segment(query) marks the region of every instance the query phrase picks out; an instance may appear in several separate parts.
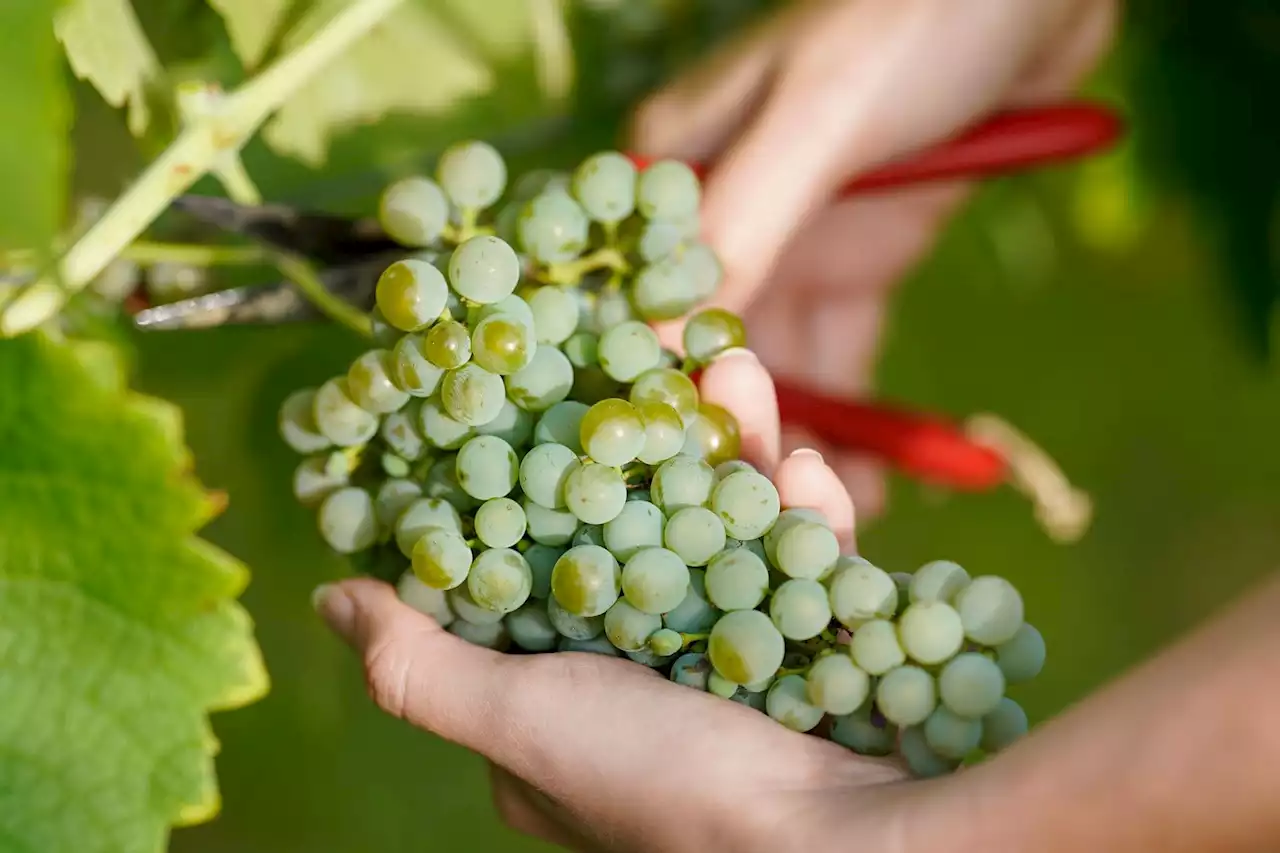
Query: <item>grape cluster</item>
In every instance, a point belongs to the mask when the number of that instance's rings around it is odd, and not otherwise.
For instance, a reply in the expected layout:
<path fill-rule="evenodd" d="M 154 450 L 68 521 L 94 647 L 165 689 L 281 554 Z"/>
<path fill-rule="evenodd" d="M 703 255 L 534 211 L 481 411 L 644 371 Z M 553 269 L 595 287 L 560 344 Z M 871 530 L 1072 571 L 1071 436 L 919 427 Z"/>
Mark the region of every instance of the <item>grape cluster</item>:
<path fill-rule="evenodd" d="M 1036 676 L 1045 658 L 1042 638 L 1023 618 L 1023 599 L 1003 578 L 970 576 L 954 562 L 932 562 L 913 574 L 889 574 L 860 557 L 844 555 L 826 520 L 813 510 L 781 507 L 776 486 L 739 456 L 738 426 L 729 412 L 701 400 L 689 373 L 746 340 L 741 320 L 721 309 L 695 309 L 716 291 L 722 273 L 715 255 L 697 239 L 700 183 L 679 161 L 660 161 L 641 171 L 619 152 L 599 152 L 571 173 L 533 172 L 508 187 L 505 162 L 487 143 L 466 142 L 443 153 L 434 178 L 410 177 L 387 187 L 379 207 L 383 229 L 406 248 L 406 257 L 388 266 L 377 284 L 377 346 L 356 358 L 345 375 L 288 396 L 279 414 L 282 436 L 304 458 L 294 477 L 296 498 L 317 512 L 320 535 L 340 554 L 378 554 L 399 578 L 400 597 L 469 642 L 496 649 L 529 652 L 578 651 L 625 657 L 668 673 L 671 680 L 757 709 L 796 731 L 818 731 L 864 755 L 900 753 L 919 776 L 947 772 L 974 752 L 999 750 L 1027 730 L 1026 716 L 1004 689 Z M 649 323 L 686 316 L 682 358 L 663 348 Z"/>

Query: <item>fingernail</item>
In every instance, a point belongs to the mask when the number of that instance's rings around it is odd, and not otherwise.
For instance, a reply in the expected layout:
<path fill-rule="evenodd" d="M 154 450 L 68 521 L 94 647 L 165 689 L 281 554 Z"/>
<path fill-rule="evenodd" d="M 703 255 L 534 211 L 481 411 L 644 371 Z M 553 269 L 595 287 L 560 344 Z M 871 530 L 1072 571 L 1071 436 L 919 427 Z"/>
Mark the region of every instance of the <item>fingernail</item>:
<path fill-rule="evenodd" d="M 322 584 L 313 591 L 311 599 L 313 607 L 331 629 L 345 638 L 350 636 L 354 621 L 354 606 L 349 595 L 339 587 L 333 584 Z"/>
<path fill-rule="evenodd" d="M 751 362 L 759 363 L 758 357 L 752 350 L 742 347 L 735 347 L 724 350 L 715 360 L 737 358 L 749 359 Z"/>
<path fill-rule="evenodd" d="M 801 448 L 792 452 L 791 457 L 806 457 L 814 459 L 821 464 L 825 464 L 825 460 L 821 453 L 811 448 Z"/>

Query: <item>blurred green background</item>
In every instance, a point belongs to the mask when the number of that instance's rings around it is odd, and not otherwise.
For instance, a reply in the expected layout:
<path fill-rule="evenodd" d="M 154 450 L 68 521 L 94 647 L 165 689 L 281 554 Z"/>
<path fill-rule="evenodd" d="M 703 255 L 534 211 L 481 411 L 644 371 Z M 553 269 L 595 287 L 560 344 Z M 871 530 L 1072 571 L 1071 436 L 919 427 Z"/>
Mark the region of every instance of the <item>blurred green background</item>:
<path fill-rule="evenodd" d="M 893 480 L 888 513 L 861 531 L 862 552 L 891 571 L 943 557 L 1014 580 L 1050 646 L 1050 663 L 1041 679 L 1018 695 L 1037 721 L 1056 713 L 1184 631 L 1280 562 L 1280 395 L 1267 355 L 1276 286 L 1278 115 L 1259 113 L 1279 82 L 1280 16 L 1267 2 L 1132 4 L 1117 49 L 1090 87 L 1130 112 L 1134 133 L 1121 149 L 1096 162 L 990 183 L 949 229 L 938 249 L 898 292 L 879 374 L 884 395 L 955 415 L 996 412 L 1036 439 L 1096 501 L 1096 523 L 1082 542 L 1056 546 L 1035 525 L 1029 504 L 1013 493 L 940 496 L 902 479 Z M 225 808 L 214 823 L 175 833 L 173 849 L 188 853 L 538 850 L 499 825 L 487 797 L 484 765 L 463 752 L 380 715 L 365 697 L 356 663 L 319 624 L 308 604 L 313 586 L 348 570 L 321 546 L 310 515 L 290 498 L 294 458 L 275 434 L 276 408 L 285 394 L 344 368 L 360 343 L 337 328 L 283 329 L 233 329 L 136 337 L 139 387 L 181 404 L 201 478 L 230 494 L 230 510 L 209 529 L 210 537 L 254 567 L 254 580 L 244 599 L 254 616 L 274 686 L 264 702 L 213 719 L 223 747 L 218 763 Z M 364 209 L 386 177 L 429 162 L 442 145 L 465 134 L 491 138 L 511 152 L 516 165 L 561 164 L 615 139 L 628 104 L 769 4 L 749 1 L 669 4 L 634 1 L 608 12 L 575 8 L 571 28 L 580 82 L 568 106 L 527 98 L 527 70 L 517 60 L 497 64 L 499 88 L 430 119 L 397 117 L 336 137 L 328 165 L 316 171 L 252 145 L 246 162 L 269 198 L 348 210 Z M 123 120 L 84 85 L 77 91 L 77 187 L 112 196 L 147 158 L 123 130 Z M 165 61 L 209 75 L 235 68 L 216 19 L 198 4 L 136 4 Z"/>

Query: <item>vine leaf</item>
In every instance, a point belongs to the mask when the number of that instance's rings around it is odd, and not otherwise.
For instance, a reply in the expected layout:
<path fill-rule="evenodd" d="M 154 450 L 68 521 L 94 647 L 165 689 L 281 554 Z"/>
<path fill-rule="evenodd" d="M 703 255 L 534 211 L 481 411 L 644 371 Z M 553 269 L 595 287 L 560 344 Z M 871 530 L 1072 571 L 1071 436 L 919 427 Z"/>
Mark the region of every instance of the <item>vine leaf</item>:
<path fill-rule="evenodd" d="M 127 105 L 127 121 L 130 132 L 139 137 L 146 130 L 150 117 L 146 96 L 147 86 L 161 74 L 160 64 L 128 0 L 68 0 L 54 17 L 54 29 L 63 46 L 72 69 L 79 78 L 88 80 L 109 104 L 118 108 Z"/>
<path fill-rule="evenodd" d="M 0 512 L 5 530 L 0 545 L 0 729 L 0 848 L 48 853 L 154 853 L 164 849 L 170 826 L 204 822 L 220 808 L 213 763 L 217 745 L 206 714 L 245 705 L 264 695 L 269 684 L 247 613 L 235 600 L 248 581 L 244 565 L 195 535 L 223 504 L 192 476 L 178 409 L 163 401 L 129 392 L 116 350 L 105 343 L 60 343 L 36 332 L 0 345 Z"/>
<path fill-rule="evenodd" d="M 209 4 L 224 20 L 233 49 L 246 68 L 253 69 L 261 62 L 294 3 L 294 0 L 208 0 Z"/>

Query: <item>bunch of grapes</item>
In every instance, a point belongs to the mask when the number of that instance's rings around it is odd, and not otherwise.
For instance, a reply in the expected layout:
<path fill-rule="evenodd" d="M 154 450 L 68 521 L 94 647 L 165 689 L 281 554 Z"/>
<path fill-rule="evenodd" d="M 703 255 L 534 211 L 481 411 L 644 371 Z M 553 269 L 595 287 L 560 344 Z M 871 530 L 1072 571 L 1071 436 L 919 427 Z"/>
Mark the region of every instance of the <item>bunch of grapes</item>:
<path fill-rule="evenodd" d="M 700 181 L 684 163 L 663 160 L 641 171 L 619 152 L 598 153 L 567 174 L 534 171 L 507 190 L 506 164 L 490 145 L 469 141 L 443 153 L 435 178 L 404 178 L 384 191 L 379 215 L 386 233 L 406 246 L 406 257 L 385 269 L 377 285 L 377 347 L 357 357 L 346 374 L 290 396 L 281 408 L 281 434 L 304 458 L 293 481 L 297 499 L 317 511 L 320 534 L 335 551 L 389 558 L 403 599 L 469 642 L 501 650 L 532 652 L 576 651 L 618 656 L 667 672 L 671 680 L 757 709 L 796 731 L 818 731 L 864 755 L 900 753 L 919 776 L 948 772 L 976 752 L 999 750 L 1026 731 L 1027 717 L 1004 690 L 1037 675 L 1045 659 L 1042 636 L 1023 620 L 1023 599 L 1010 583 L 994 576 L 972 577 L 955 562 L 931 562 L 912 574 L 890 574 L 858 556 L 844 555 L 824 517 L 808 508 L 782 509 L 774 483 L 739 457 L 739 428 L 729 412 L 702 401 L 690 373 L 746 340 L 742 322 L 728 311 L 696 308 L 716 291 L 722 272 L 715 255 L 697 239 Z M 663 348 L 650 323 L 687 316 L 681 357 Z"/>

